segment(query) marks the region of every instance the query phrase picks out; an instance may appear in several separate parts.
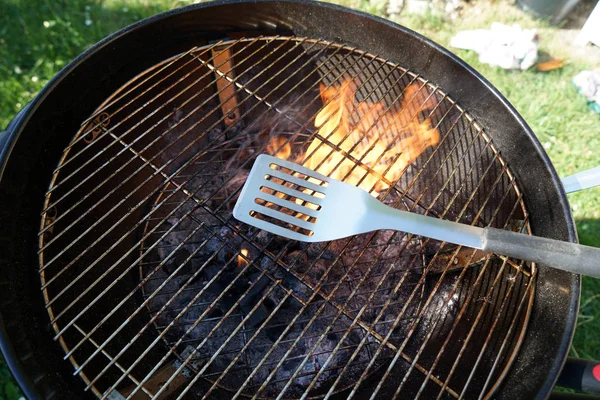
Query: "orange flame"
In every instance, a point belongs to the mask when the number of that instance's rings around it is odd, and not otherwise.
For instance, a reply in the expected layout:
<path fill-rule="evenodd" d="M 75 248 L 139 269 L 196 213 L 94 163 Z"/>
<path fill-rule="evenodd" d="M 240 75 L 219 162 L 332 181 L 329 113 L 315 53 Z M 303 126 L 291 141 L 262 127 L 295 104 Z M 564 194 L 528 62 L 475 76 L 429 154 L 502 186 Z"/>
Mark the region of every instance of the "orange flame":
<path fill-rule="evenodd" d="M 281 136 L 276 136 L 268 143 L 267 147 L 267 151 L 272 155 L 278 158 L 283 159 L 288 159 L 292 152 L 291 146 L 289 142 L 285 137 Z"/>
<path fill-rule="evenodd" d="M 238 267 L 240 267 L 246 264 L 245 256 L 246 258 L 248 254 L 248 250 L 244 248 L 242 248 L 240 252 L 241 253 L 238 257 L 237 263 Z"/>
<path fill-rule="evenodd" d="M 315 118 L 315 125 L 322 140 L 318 138 L 313 139 L 307 151 L 304 165 L 325 175 L 363 188 L 375 196 L 389 186 L 380 180 L 382 176 L 392 183 L 400 178 L 407 167 L 428 147 L 439 143 L 440 136 L 439 131 L 431 126 L 429 120 L 419 122 L 418 113 L 435 105 L 435 98 L 422 104 L 416 104 L 415 94 L 421 89 L 415 82 L 406 88 L 400 109 L 392 110 L 383 102 L 356 101 L 357 84 L 351 80 L 345 80 L 341 85 L 334 87 L 320 86 L 320 93 L 324 106 Z M 363 164 L 358 164 L 338 150 L 338 148 Z"/>

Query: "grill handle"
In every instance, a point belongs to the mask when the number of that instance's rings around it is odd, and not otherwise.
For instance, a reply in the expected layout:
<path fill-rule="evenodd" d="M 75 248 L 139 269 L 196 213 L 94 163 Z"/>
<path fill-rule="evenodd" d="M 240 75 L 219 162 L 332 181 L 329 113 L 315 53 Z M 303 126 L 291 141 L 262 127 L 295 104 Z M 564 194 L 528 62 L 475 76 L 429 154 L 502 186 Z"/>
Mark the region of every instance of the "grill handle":
<path fill-rule="evenodd" d="M 566 193 L 572 193 L 577 191 L 586 189 L 600 185 L 600 166 L 599 166 L 575 174 L 561 179 L 564 188 Z"/>
<path fill-rule="evenodd" d="M 600 248 L 591 247 L 578 244 L 540 237 L 524 235 L 519 233 L 492 228 L 484 228 L 482 250 L 517 258 L 532 261 L 557 268 L 566 271 L 596 278 L 600 278 Z"/>
<path fill-rule="evenodd" d="M 561 372 L 557 381 L 556 386 L 597 394 L 600 394 L 600 363 L 596 361 L 587 360 L 575 358 L 568 358 Z"/>

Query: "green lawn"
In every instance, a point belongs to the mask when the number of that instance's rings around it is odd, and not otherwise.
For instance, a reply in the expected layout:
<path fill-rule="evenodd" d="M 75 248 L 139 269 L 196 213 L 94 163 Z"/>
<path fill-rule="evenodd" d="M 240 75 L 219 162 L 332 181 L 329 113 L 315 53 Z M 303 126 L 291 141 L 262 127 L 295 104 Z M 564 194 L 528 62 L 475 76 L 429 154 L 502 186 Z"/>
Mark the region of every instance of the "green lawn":
<path fill-rule="evenodd" d="M 192 1 L 156 0 L 0 0 L 0 127 L 6 125 L 21 107 L 33 98 L 46 82 L 71 60 L 92 44 L 120 28 L 158 12 L 187 4 Z M 458 50 L 457 54 L 473 66 L 498 87 L 526 119 L 543 143 L 560 174 L 564 176 L 600 164 L 600 117 L 589 111 L 583 98 L 577 94 L 570 81 L 576 73 L 592 66 L 581 60 L 567 59 L 567 64 L 563 69 L 547 73 L 502 71 L 479 63 L 476 54 Z M 529 17 L 510 5 L 496 2 L 479 2 L 456 21 L 448 21 L 436 15 L 422 17 L 402 16 L 398 22 L 405 25 L 447 47 L 453 32 L 463 29 L 488 27 L 493 20 L 508 23 L 518 22 L 524 27 L 541 29 L 541 49 L 554 56 L 569 57 L 564 47 L 559 44 L 559 31 Z M 580 356 L 600 359 L 600 303 L 600 281 L 584 278 L 581 313 L 571 354 Z M 570 195 L 569 199 L 573 208 L 581 242 L 600 247 L 600 188 Z M 20 395 L 5 367 L 0 365 L 0 399 L 18 399 Z M 381 15 L 385 12 L 385 0 L 342 0 L 337 2 Z"/>

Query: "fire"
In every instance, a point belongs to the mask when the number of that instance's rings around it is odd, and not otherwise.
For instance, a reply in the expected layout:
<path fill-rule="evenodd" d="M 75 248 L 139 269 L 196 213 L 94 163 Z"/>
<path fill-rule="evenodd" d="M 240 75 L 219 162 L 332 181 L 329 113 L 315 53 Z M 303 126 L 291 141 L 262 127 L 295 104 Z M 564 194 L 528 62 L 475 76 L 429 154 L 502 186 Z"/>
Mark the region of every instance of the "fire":
<path fill-rule="evenodd" d="M 281 136 L 277 136 L 271 140 L 267 146 L 267 151 L 272 155 L 276 157 L 284 160 L 289 158 L 292 152 L 290 143 L 286 138 Z"/>
<path fill-rule="evenodd" d="M 429 120 L 419 121 L 419 113 L 434 106 L 437 100 L 433 99 L 420 105 L 414 96 L 420 89 L 419 85 L 414 83 L 406 87 L 400 109 L 392 109 L 383 102 L 357 101 L 355 96 L 358 85 L 352 80 L 344 80 L 341 85 L 331 87 L 321 84 L 320 93 L 324 106 L 315 118 L 315 125 L 322 140 L 318 138 L 313 139 L 306 153 L 303 165 L 331 177 L 363 188 L 375 196 L 389 186 L 380 180 L 382 176 L 391 182 L 398 180 L 408 166 L 428 147 L 438 144 L 440 139 L 439 131 L 430 125 Z M 345 156 L 336 146 L 363 164 L 359 164 Z"/>
<path fill-rule="evenodd" d="M 410 164 L 414 162 L 428 147 L 437 145 L 440 140 L 440 133 L 431 123 L 429 118 L 420 119 L 424 111 L 434 108 L 439 100 L 433 95 L 423 102 L 416 96 L 423 88 L 415 82 L 405 88 L 400 106 L 391 107 L 384 102 L 357 101 L 356 96 L 358 85 L 354 80 L 346 79 L 340 85 L 332 86 L 320 85 L 320 95 L 324 106 L 316 116 L 314 123 L 319 135 L 310 142 L 307 151 L 292 160 L 325 175 L 360 187 L 377 197 L 379 193 L 390 187 L 382 180 L 382 176 L 389 182 L 396 182 Z M 267 152 L 281 159 L 292 159 L 292 148 L 287 137 L 276 136 L 267 144 Z M 308 217 L 287 209 L 276 208 L 280 211 L 304 219 Z M 300 199 L 291 200 L 312 208 L 316 208 Z M 273 178 L 276 183 L 289 186 L 294 184 Z M 265 189 L 268 193 L 283 198 L 282 193 Z M 243 265 L 244 259 L 239 255 L 238 265 Z M 265 202 L 264 206 L 273 207 L 271 203 Z M 243 249 L 242 254 L 246 255 L 247 251 Z"/>
<path fill-rule="evenodd" d="M 246 262 L 245 256 L 246 258 L 248 254 L 248 250 L 244 248 L 242 248 L 240 252 L 241 253 L 238 257 L 237 263 L 238 267 L 240 267 L 247 263 Z"/>

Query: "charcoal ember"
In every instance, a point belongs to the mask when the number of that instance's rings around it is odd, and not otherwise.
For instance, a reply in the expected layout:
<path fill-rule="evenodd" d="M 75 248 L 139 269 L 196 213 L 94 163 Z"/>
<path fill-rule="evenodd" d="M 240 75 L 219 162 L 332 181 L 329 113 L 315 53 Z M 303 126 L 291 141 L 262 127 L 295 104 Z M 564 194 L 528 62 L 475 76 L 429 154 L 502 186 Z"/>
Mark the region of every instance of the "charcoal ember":
<path fill-rule="evenodd" d="M 274 235 L 262 230 L 260 230 L 254 239 L 254 241 L 258 243 L 262 246 L 267 246 L 273 239 Z"/>
<path fill-rule="evenodd" d="M 222 240 L 226 242 L 229 241 L 233 238 L 237 237 L 237 235 L 233 235 L 233 231 L 227 226 L 222 226 L 218 229 L 216 237 L 217 236 Z"/>
<path fill-rule="evenodd" d="M 236 172 L 227 183 L 226 187 L 226 191 L 229 195 L 241 189 L 248 177 L 249 171 L 242 169 Z M 232 200 L 232 204 L 238 199 L 236 195 L 236 200 Z"/>
<path fill-rule="evenodd" d="M 325 260 L 319 259 L 317 260 L 312 260 L 308 263 L 303 264 L 299 264 L 295 271 L 302 275 L 306 277 L 306 280 L 313 284 L 314 284 L 324 275 L 328 268 L 330 264 Z"/>
<path fill-rule="evenodd" d="M 326 248 L 325 244 L 323 243 L 311 243 L 307 246 L 306 250 L 307 256 L 310 258 L 315 258 L 320 257 L 323 252 Z"/>
<path fill-rule="evenodd" d="M 262 324 L 273 312 L 281 303 L 285 301 L 284 292 L 277 284 L 265 276 L 256 273 L 254 285 L 240 303 L 240 308 L 242 312 L 249 315 L 247 323 L 251 328 L 255 328 Z M 253 284 L 250 280 L 248 284 Z"/>
<path fill-rule="evenodd" d="M 210 143 L 217 143 L 221 142 L 225 140 L 225 136 L 224 136 L 221 128 L 219 127 L 214 127 L 208 134 L 208 139 Z"/>
<path fill-rule="evenodd" d="M 328 250 L 333 254 L 335 254 L 335 258 L 345 250 L 345 248 L 358 236 L 354 236 L 356 237 L 342 239 L 333 241 L 328 243 Z"/>
<path fill-rule="evenodd" d="M 284 255 L 283 259 L 286 264 L 292 268 L 297 265 L 304 264 L 308 261 L 308 257 L 306 253 L 304 251 L 298 250 L 294 250 Z"/>
<path fill-rule="evenodd" d="M 296 278 L 288 275 L 284 281 L 283 279 L 282 285 L 287 288 L 291 289 L 296 297 L 300 298 L 302 301 L 307 302 L 310 298 L 314 292 L 313 288 L 310 287 L 306 282 L 302 282 Z"/>
<path fill-rule="evenodd" d="M 216 261 L 217 262 L 224 265 L 238 264 L 237 263 L 234 259 L 236 252 L 235 250 L 228 246 L 224 246 L 217 254 Z"/>
<path fill-rule="evenodd" d="M 268 339 L 272 342 L 276 342 L 278 338 L 282 335 L 285 330 L 285 325 L 282 324 L 276 325 L 269 324 L 271 325 L 267 326 L 265 332 Z"/>
<path fill-rule="evenodd" d="M 191 264 L 189 261 L 190 253 L 187 249 L 183 248 L 176 252 L 175 256 L 168 259 L 163 268 L 168 274 L 172 274 L 177 270 L 177 274 L 184 275 L 188 275 L 190 272 Z"/>
<path fill-rule="evenodd" d="M 279 253 L 282 249 L 286 247 L 290 241 L 290 240 L 283 237 L 277 235 L 273 235 L 273 237 L 269 244 L 268 249 L 274 252 L 275 253 Z"/>
<path fill-rule="evenodd" d="M 272 275 L 276 273 L 278 269 L 278 267 L 275 261 L 271 258 L 267 256 L 263 256 L 260 261 L 259 265 L 260 265 L 261 270 L 265 271 L 271 274 Z"/>
<path fill-rule="evenodd" d="M 322 259 L 328 261 L 333 261 L 337 258 L 337 254 L 334 251 L 326 249 L 321 256 Z"/>
<path fill-rule="evenodd" d="M 224 227 L 218 233 L 219 242 L 226 245 L 219 249 L 217 255 L 216 260 L 220 263 L 224 264 L 231 263 L 237 263 L 236 257 L 238 257 L 242 250 L 246 252 L 245 258 L 251 260 L 255 259 L 250 252 L 254 252 L 253 246 L 250 246 L 240 235 L 233 235 L 232 231 L 228 228 Z M 239 261 L 244 263 L 247 261 L 241 260 Z"/>
<path fill-rule="evenodd" d="M 240 303 L 240 308 L 245 312 L 249 312 L 255 304 L 257 304 L 265 291 L 272 283 L 268 278 L 263 275 L 253 274 L 254 275 L 249 277 L 247 282 L 248 286 L 248 290 L 242 299 Z"/>

